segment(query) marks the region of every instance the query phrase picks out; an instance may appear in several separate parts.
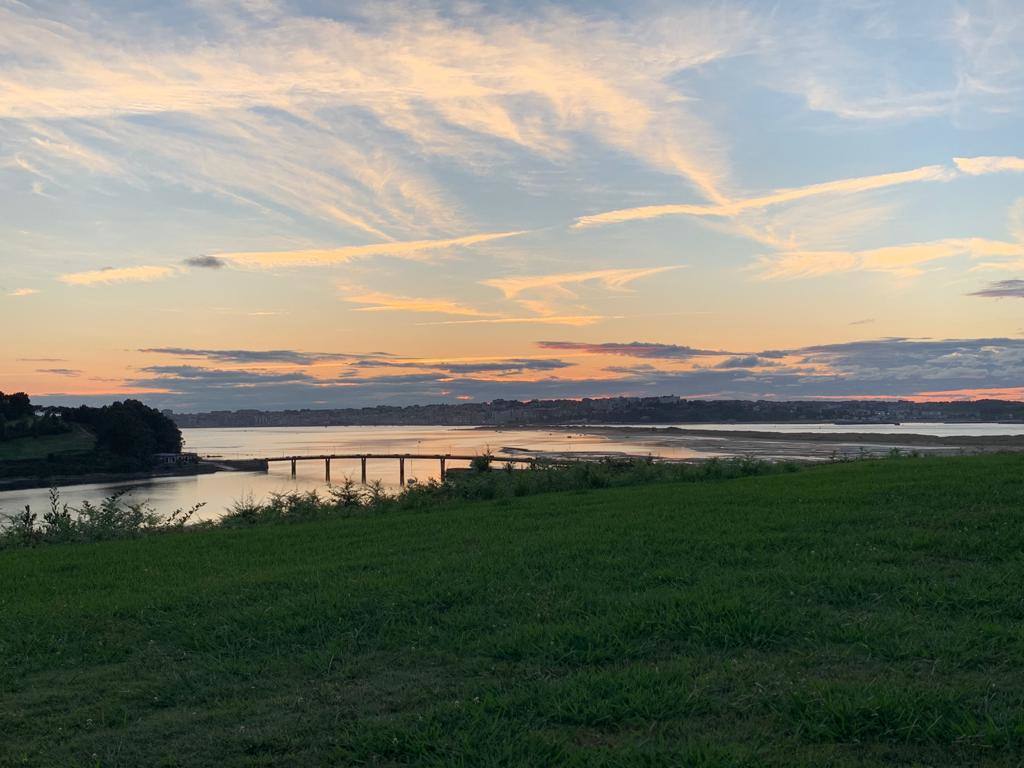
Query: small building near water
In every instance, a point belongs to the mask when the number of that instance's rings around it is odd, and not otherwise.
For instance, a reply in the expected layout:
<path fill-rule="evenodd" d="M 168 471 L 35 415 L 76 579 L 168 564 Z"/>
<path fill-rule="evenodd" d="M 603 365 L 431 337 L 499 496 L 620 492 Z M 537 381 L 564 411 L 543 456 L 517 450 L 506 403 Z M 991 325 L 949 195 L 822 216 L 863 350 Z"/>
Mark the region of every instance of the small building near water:
<path fill-rule="evenodd" d="M 176 466 L 190 464 L 196 464 L 200 461 L 198 454 L 193 452 L 182 452 L 180 453 L 157 453 L 153 455 L 154 463 L 161 466 Z"/>

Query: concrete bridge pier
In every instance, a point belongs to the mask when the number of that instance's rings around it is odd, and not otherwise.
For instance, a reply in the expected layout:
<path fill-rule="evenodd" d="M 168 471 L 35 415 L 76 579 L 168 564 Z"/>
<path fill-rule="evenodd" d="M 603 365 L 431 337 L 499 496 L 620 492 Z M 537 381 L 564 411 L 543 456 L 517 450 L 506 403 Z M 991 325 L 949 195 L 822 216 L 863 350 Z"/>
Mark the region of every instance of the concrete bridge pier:
<path fill-rule="evenodd" d="M 446 461 L 445 457 L 441 457 L 439 461 L 440 461 L 440 481 L 444 482 L 446 478 Z"/>
<path fill-rule="evenodd" d="M 399 461 L 399 481 L 401 486 L 405 487 L 405 458 L 400 456 Z"/>
<path fill-rule="evenodd" d="M 325 460 L 325 480 L 329 485 L 331 482 L 331 460 L 329 456 Z"/>
<path fill-rule="evenodd" d="M 361 457 L 361 483 L 365 486 L 367 483 L 367 461 L 366 457 Z"/>
<path fill-rule="evenodd" d="M 293 458 L 291 461 L 291 477 L 294 478 L 297 476 L 297 461 Z"/>

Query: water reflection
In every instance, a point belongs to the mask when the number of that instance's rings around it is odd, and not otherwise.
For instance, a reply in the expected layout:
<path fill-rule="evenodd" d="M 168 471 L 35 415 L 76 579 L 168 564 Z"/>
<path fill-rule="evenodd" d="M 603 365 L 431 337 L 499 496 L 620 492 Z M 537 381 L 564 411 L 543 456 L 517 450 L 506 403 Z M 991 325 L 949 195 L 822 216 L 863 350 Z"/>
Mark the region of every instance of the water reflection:
<path fill-rule="evenodd" d="M 547 451 L 649 453 L 680 458 L 708 455 L 682 447 L 657 447 L 632 440 L 620 441 L 607 437 L 557 431 L 509 430 L 503 431 L 445 427 L 333 427 L 325 428 L 183 429 L 186 450 L 226 458 L 244 458 L 290 455 L 340 453 L 452 453 L 468 455 L 511 448 Z M 292 478 L 288 463 L 272 464 L 269 473 L 236 472 L 124 482 L 70 486 L 61 489 L 62 500 L 75 507 L 86 500 L 95 502 L 115 492 L 123 492 L 130 501 L 146 501 L 163 514 L 202 502 L 207 504 L 192 520 L 216 519 L 237 500 L 251 497 L 257 500 L 267 498 L 270 494 L 326 488 L 323 461 L 298 462 L 296 477 Z M 0 514 L 12 514 L 29 505 L 40 514 L 48 508 L 47 488 L 0 492 Z M 368 480 L 379 480 L 392 489 L 398 489 L 399 469 L 397 460 L 368 460 Z M 439 463 L 435 460 L 406 460 L 406 478 L 422 480 L 439 477 Z M 360 461 L 332 460 L 331 477 L 336 484 L 346 477 L 360 478 Z M 450 461 L 447 468 L 467 467 L 467 462 Z"/>

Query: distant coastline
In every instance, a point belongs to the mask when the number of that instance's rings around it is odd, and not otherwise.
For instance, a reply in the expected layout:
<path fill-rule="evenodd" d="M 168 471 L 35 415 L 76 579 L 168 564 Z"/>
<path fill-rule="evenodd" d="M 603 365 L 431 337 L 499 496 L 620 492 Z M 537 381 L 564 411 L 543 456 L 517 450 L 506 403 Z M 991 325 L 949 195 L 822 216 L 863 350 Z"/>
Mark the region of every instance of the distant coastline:
<path fill-rule="evenodd" d="M 588 425 L 568 427 L 544 427 L 548 429 L 572 430 L 590 434 L 612 434 L 620 438 L 651 435 L 763 441 L 769 440 L 773 442 L 877 444 L 900 446 L 925 446 L 959 448 L 1024 449 L 1024 424 L 1021 424 L 1021 435 L 953 436 L 941 436 L 909 433 L 821 432 L 785 432 L 754 430 L 709 430 L 675 427 L 636 427 L 609 425 Z"/>
<path fill-rule="evenodd" d="M 162 412 L 181 428 L 233 428 L 347 426 L 426 426 L 511 427 L 583 424 L 601 425 L 722 423 L 751 424 L 780 423 L 795 424 L 884 424 L 922 422 L 973 423 L 1024 423 L 1024 402 L 1000 400 L 955 401 L 922 403 L 902 400 L 782 401 L 722 400 L 690 400 L 674 396 L 623 397 L 571 400 L 494 400 L 489 402 L 334 409 L 300 409 L 273 411 L 253 409 L 196 413 Z"/>

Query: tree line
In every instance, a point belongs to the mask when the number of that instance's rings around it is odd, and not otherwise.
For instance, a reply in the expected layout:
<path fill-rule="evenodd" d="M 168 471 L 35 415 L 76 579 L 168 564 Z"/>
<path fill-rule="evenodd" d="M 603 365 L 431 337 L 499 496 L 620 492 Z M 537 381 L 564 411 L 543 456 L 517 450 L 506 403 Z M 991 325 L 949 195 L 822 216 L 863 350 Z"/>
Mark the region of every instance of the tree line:
<path fill-rule="evenodd" d="M 71 431 L 74 425 L 80 425 L 95 436 L 94 458 L 115 458 L 128 460 L 135 465 L 144 465 L 150 462 L 154 453 L 179 453 L 182 447 L 182 435 L 176 424 L 159 411 L 133 399 L 128 399 L 100 407 L 81 406 L 77 407 L 42 407 L 34 405 L 27 394 L 22 392 L 7 394 L 0 392 L 0 441 Z"/>

